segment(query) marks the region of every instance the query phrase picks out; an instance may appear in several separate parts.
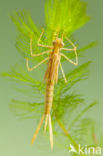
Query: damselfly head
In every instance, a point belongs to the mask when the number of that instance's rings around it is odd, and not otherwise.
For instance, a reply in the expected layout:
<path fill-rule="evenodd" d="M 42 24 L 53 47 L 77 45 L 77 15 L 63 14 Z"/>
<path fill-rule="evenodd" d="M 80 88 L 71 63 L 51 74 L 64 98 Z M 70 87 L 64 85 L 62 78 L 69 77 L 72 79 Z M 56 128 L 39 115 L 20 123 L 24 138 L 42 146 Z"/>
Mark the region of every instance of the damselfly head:
<path fill-rule="evenodd" d="M 53 41 L 53 45 L 56 46 L 58 46 L 60 48 L 64 46 L 63 40 L 61 38 L 57 38 L 55 39 L 57 40 Z"/>

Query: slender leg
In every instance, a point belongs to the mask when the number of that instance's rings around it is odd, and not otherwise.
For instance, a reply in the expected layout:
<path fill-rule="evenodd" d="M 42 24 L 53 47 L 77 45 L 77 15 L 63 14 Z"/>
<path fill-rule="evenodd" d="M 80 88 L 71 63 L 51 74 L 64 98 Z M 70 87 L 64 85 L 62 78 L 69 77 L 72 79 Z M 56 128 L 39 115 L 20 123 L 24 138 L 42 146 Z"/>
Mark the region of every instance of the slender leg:
<path fill-rule="evenodd" d="M 77 52 L 77 48 L 71 40 L 66 37 L 67 41 L 73 46 L 73 49 L 63 48 L 61 48 L 61 50 L 70 51 L 74 51 L 76 58 L 76 62 L 74 62 L 68 58 L 68 61 L 75 65 L 78 65 L 78 59 Z M 67 58 L 66 55 L 65 58 Z"/>
<path fill-rule="evenodd" d="M 32 56 L 40 56 L 45 54 L 50 53 L 50 50 L 46 51 L 45 51 L 41 53 L 37 54 L 33 54 Z"/>
<path fill-rule="evenodd" d="M 66 37 L 67 40 L 75 49 L 76 47 L 72 41 L 68 38 Z"/>
<path fill-rule="evenodd" d="M 26 58 L 26 62 L 27 70 L 30 71 L 34 70 L 35 69 L 40 65 L 49 59 L 49 57 L 45 59 L 38 64 L 31 68 L 29 67 L 28 58 Z"/>
<path fill-rule="evenodd" d="M 45 30 L 43 30 L 38 40 L 37 45 L 41 47 L 46 47 L 52 49 L 53 49 L 53 46 L 44 45 L 40 44 L 40 41 L 43 35 L 44 31 Z"/>
<path fill-rule="evenodd" d="M 61 56 L 62 56 L 68 61 L 76 66 L 79 64 L 77 62 L 73 62 L 72 60 L 62 53 L 61 52 Z"/>
<path fill-rule="evenodd" d="M 74 51 L 74 49 L 63 48 L 59 48 L 62 50 L 69 51 Z"/>
<path fill-rule="evenodd" d="M 77 48 L 74 44 L 70 39 L 66 37 L 67 41 L 73 46 L 75 55 L 76 57 L 76 63 L 78 66 L 78 59 L 77 52 Z"/>
<path fill-rule="evenodd" d="M 60 64 L 60 68 L 64 79 L 65 83 L 67 83 L 67 81 L 63 68 L 61 62 Z"/>
<path fill-rule="evenodd" d="M 33 54 L 32 51 L 32 36 L 30 39 L 30 52 L 31 56 L 34 56 L 32 57 L 36 56 L 40 56 L 46 54 L 50 52 L 50 50 L 42 52 L 42 53 L 37 54 Z"/>

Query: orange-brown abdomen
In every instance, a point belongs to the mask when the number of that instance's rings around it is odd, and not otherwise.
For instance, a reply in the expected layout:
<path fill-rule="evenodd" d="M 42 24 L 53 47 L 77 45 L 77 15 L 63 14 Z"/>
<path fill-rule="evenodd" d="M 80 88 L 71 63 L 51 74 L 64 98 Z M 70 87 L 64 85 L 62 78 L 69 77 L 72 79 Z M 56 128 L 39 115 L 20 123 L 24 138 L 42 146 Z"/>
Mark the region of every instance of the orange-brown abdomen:
<path fill-rule="evenodd" d="M 45 114 L 50 114 L 51 109 L 53 100 L 53 94 L 54 86 L 54 82 L 48 81 L 47 83 L 46 90 L 45 103 Z"/>

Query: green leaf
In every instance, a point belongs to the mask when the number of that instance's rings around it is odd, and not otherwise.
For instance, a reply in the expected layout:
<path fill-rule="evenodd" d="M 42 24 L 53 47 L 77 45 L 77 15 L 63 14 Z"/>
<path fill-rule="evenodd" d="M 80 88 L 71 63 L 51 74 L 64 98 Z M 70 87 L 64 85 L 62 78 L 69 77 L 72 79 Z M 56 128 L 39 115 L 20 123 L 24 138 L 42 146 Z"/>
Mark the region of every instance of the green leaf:
<path fill-rule="evenodd" d="M 86 15 L 86 10 L 87 6 L 85 2 L 81 2 L 80 0 L 46 0 L 45 6 L 45 10 L 46 24 L 49 29 L 53 30 L 58 32 L 63 31 L 67 34 L 67 33 L 71 34 L 72 33 L 77 29 L 78 29 L 88 22 L 90 19 L 90 17 Z"/>
<path fill-rule="evenodd" d="M 82 117 L 86 112 L 97 104 L 97 102 L 94 102 L 88 105 L 76 116 L 72 122 L 69 127 L 71 129 L 78 120 L 79 122 L 80 117 L 81 119 Z"/>
<path fill-rule="evenodd" d="M 43 103 L 33 103 L 25 101 L 23 101 L 12 99 L 10 106 L 10 109 L 16 116 L 21 118 L 23 119 L 27 118 L 25 119 L 36 118 L 41 114 L 41 108 L 42 110 Z M 39 108 L 38 106 L 39 104 Z"/>

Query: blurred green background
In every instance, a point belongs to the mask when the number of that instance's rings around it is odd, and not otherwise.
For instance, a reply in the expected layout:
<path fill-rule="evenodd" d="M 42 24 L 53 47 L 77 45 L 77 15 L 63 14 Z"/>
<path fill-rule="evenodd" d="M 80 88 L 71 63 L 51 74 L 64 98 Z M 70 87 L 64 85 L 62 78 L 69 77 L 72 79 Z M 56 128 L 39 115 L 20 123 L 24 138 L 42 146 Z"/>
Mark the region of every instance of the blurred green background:
<path fill-rule="evenodd" d="M 26 156 L 31 155 L 29 156 L 40 155 L 57 155 L 61 156 L 64 155 L 68 155 L 68 153 L 64 152 L 64 149 L 59 149 L 55 142 L 55 137 L 54 140 L 54 149 L 52 153 L 49 145 L 49 140 L 45 139 L 45 137 L 40 133 L 35 143 L 35 145 L 31 146 L 30 143 L 33 132 L 35 126 L 33 120 L 17 120 L 12 114 L 9 109 L 10 99 L 17 96 L 21 98 L 21 94 L 14 92 L 14 86 L 11 81 L 7 81 L 3 78 L 0 78 L 0 156 Z M 93 61 L 91 67 L 91 71 L 88 80 L 84 81 L 77 86 L 76 90 L 85 95 L 88 102 L 95 100 L 99 101 L 100 105 L 92 110 L 92 111 L 88 112 L 88 116 L 93 117 L 99 123 L 101 127 L 101 132 L 103 129 L 102 119 L 103 117 L 103 108 L 102 104 L 103 90 L 103 51 L 103 19 L 102 21 L 103 15 L 103 0 L 87 0 L 88 4 L 88 14 L 93 18 L 84 27 L 77 31 L 76 31 L 75 35 L 78 40 L 81 44 L 81 45 L 85 45 L 90 42 L 95 40 L 99 40 L 99 46 L 92 48 L 85 52 L 85 57 L 81 59 L 84 63 L 88 59 Z M 14 24 L 10 21 L 9 15 L 12 11 L 17 10 L 27 9 L 31 14 L 33 19 L 37 25 L 44 25 L 44 0 L 28 0 L 30 1 L 22 0 L 16 0 L 18 1 L 12 0 L 5 0 L 0 2 L 0 73 L 9 70 L 15 63 L 19 63 L 20 57 L 16 50 L 15 45 L 16 30 Z"/>

